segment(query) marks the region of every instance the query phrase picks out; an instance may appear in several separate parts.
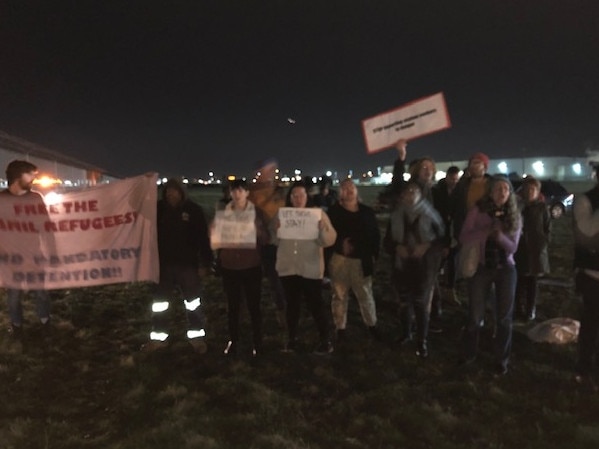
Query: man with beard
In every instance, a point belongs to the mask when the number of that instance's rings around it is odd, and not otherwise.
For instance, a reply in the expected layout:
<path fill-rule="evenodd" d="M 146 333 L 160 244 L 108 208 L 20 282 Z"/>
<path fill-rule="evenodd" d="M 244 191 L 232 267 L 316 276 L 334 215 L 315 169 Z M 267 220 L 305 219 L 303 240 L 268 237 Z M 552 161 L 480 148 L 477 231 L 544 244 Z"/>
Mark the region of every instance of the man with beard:
<path fill-rule="evenodd" d="M 35 211 L 45 210 L 45 205 L 41 194 L 32 190 L 33 183 L 38 173 L 37 167 L 28 161 L 14 160 L 7 165 L 6 176 L 9 187 L 0 194 L 1 201 L 13 201 L 18 199 L 20 203 L 34 206 Z M 7 291 L 8 308 L 10 320 L 9 332 L 16 348 L 22 349 L 23 333 L 23 316 L 22 297 L 26 290 L 10 288 Z M 36 310 L 43 329 L 42 334 L 47 336 L 50 326 L 50 302 L 48 293 L 43 289 L 30 290 L 36 302 Z M 32 244 L 38 246 L 42 243 L 38 234 L 29 236 L 35 240 Z M 47 214 L 43 214 L 38 218 L 42 220 L 47 218 Z"/>

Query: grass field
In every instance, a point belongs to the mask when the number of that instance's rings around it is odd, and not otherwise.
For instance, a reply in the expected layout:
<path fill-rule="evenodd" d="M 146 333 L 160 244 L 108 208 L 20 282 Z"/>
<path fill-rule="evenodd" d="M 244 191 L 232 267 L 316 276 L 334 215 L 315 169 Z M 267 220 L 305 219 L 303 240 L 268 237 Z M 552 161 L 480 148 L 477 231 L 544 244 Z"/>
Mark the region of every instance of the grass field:
<path fill-rule="evenodd" d="M 447 308 L 442 318 L 443 333 L 431 335 L 429 359 L 417 359 L 413 347 L 400 347 L 394 342 L 399 333 L 395 302 L 388 286 L 390 260 L 383 256 L 376 266 L 375 293 L 383 342 L 372 341 L 361 321 L 355 300 L 350 306 L 347 343 L 329 356 L 321 357 L 309 353 L 317 337 L 311 318 L 304 313 L 301 326 L 305 350 L 295 354 L 280 353 L 286 337 L 277 322 L 266 284 L 264 290 L 265 356 L 252 360 L 248 316 L 243 315 L 242 353 L 232 361 L 221 354 L 227 340 L 226 309 L 220 278 L 207 278 L 204 305 L 208 318 L 208 352 L 201 356 L 194 353 L 182 337 L 183 325 L 170 348 L 149 354 L 138 351 L 150 331 L 150 286 L 136 284 L 53 292 L 53 335 L 50 342 L 43 344 L 30 302 L 26 302 L 27 333 L 23 353 L 14 352 L 3 334 L 0 338 L 0 449 L 80 448 L 264 448 L 269 449 L 348 448 L 599 448 L 599 398 L 573 382 L 573 368 L 576 358 L 576 345 L 533 344 L 525 335 L 526 325 L 516 325 L 511 369 L 507 376 L 495 379 L 490 371 L 490 334 L 483 340 L 481 361 L 466 368 L 457 365 L 460 330 L 467 314 L 464 307 Z M 538 321 L 558 316 L 578 317 L 578 303 L 571 286 L 542 285 Z M 552 275 L 567 285 L 571 278 L 571 218 L 556 220 L 551 251 Z M 192 195 L 208 209 L 217 201 L 221 191 L 192 191 Z M 0 301 L 0 328 L 8 328 L 5 300 Z M 376 195 L 376 188 L 364 188 L 361 195 L 368 204 Z M 175 308 L 172 318 L 177 324 L 182 322 L 183 310 Z M 387 217 L 380 216 L 381 228 Z"/>

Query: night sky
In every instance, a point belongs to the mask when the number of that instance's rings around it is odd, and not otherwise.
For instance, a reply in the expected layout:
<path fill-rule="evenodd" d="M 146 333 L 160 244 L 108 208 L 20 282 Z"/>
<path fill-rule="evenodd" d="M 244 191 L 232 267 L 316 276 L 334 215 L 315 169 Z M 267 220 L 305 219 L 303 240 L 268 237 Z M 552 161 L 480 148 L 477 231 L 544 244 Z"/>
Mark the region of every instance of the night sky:
<path fill-rule="evenodd" d="M 493 158 L 552 155 L 584 155 L 585 148 L 599 148 L 599 2 L 570 0 L 384 1 L 201 0 L 137 1 L 48 1 L 0 1 L 0 129 L 123 176 L 155 171 L 169 175 L 206 176 L 206 172 L 249 174 L 258 159 L 275 156 L 285 172 L 298 168 L 315 176 L 329 169 L 344 173 L 351 168 L 359 172 L 391 163 L 395 156 L 393 149 L 367 156 L 361 129 L 361 120 L 422 97 L 444 91 L 452 125 L 450 129 L 411 142 L 408 156 L 429 155 L 440 161 L 463 159 L 476 150 L 486 152 Z"/>

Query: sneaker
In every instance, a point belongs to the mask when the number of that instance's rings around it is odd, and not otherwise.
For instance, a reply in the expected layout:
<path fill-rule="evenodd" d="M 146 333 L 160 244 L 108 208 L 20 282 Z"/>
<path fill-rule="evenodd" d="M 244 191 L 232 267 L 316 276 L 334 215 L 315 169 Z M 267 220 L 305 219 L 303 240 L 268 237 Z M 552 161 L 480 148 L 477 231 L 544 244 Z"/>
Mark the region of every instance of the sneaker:
<path fill-rule="evenodd" d="M 237 353 L 237 343 L 229 340 L 223 352 L 225 355 L 230 356 L 235 356 Z"/>
<path fill-rule="evenodd" d="M 501 377 L 507 375 L 508 371 L 508 369 L 507 365 L 501 364 L 496 364 L 494 368 L 494 373 L 495 377 Z"/>
<path fill-rule="evenodd" d="M 291 340 L 287 342 L 287 343 L 282 351 L 282 352 L 287 353 L 292 353 L 296 351 L 297 349 L 297 340 Z"/>
<path fill-rule="evenodd" d="M 436 324 L 429 324 L 429 330 L 428 328 L 429 333 L 434 333 L 436 334 L 444 332 L 441 326 Z"/>
<path fill-rule="evenodd" d="M 428 356 L 428 352 L 427 343 L 425 342 L 419 342 L 417 346 L 416 355 L 421 358 L 427 358 Z"/>
<path fill-rule="evenodd" d="M 331 341 L 325 341 L 327 342 L 322 342 L 316 349 L 313 354 L 320 355 L 326 355 L 332 353 L 334 350 L 334 348 Z"/>

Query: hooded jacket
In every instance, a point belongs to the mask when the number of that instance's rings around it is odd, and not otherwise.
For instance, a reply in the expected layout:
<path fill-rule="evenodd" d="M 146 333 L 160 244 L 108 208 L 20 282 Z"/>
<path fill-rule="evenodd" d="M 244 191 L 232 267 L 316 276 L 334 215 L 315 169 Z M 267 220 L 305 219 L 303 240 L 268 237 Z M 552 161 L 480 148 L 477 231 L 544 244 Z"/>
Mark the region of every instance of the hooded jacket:
<path fill-rule="evenodd" d="M 201 207 L 188 198 L 186 190 L 181 182 L 171 178 L 164 186 L 162 196 L 157 205 L 157 226 L 159 257 L 160 265 L 174 265 L 198 267 L 209 267 L 213 258 L 209 240 L 208 228 L 204 213 Z M 181 194 L 182 200 L 177 206 L 173 207 L 166 201 L 166 192 L 168 188 L 176 188 Z"/>

